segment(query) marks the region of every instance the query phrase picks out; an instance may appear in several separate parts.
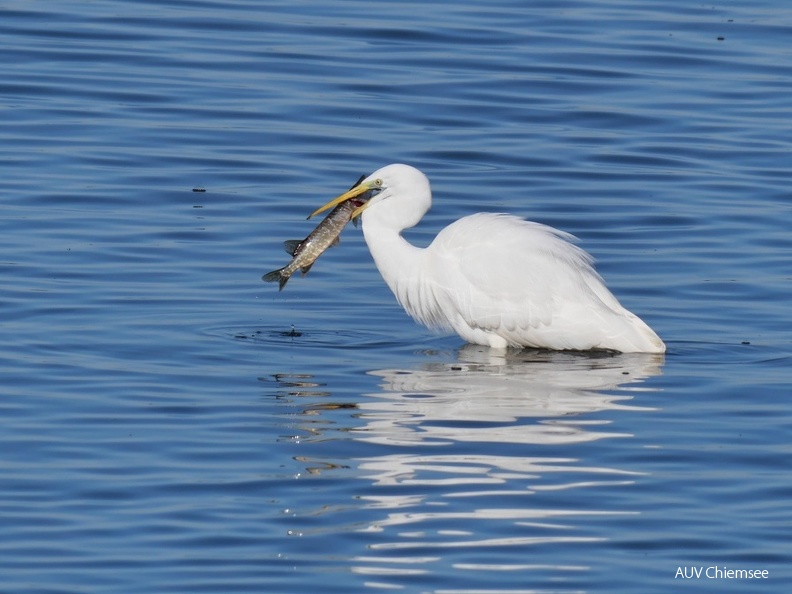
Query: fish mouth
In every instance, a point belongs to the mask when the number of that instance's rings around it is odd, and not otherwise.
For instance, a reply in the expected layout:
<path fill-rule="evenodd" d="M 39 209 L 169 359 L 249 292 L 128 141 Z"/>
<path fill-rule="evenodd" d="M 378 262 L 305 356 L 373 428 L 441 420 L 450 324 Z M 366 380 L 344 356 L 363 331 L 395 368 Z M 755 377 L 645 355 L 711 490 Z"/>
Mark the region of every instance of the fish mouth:
<path fill-rule="evenodd" d="M 363 206 L 382 190 L 379 188 L 375 188 L 366 191 L 362 194 L 355 197 L 349 199 L 348 201 L 357 208 L 359 208 Z"/>
<path fill-rule="evenodd" d="M 367 204 L 371 199 L 382 191 L 381 187 L 376 187 L 370 189 L 359 195 L 348 200 L 349 203 L 353 205 L 354 209 L 351 218 L 355 227 L 357 225 L 363 210 L 365 210 Z"/>
<path fill-rule="evenodd" d="M 353 214 L 351 218 L 353 224 L 356 228 L 358 226 L 358 222 L 360 218 L 360 214 L 355 215 L 354 213 L 360 213 L 365 206 L 368 201 L 373 197 L 373 193 L 367 191 L 368 197 L 366 194 L 353 198 L 349 199 L 347 202 L 352 205 L 353 209 Z"/>

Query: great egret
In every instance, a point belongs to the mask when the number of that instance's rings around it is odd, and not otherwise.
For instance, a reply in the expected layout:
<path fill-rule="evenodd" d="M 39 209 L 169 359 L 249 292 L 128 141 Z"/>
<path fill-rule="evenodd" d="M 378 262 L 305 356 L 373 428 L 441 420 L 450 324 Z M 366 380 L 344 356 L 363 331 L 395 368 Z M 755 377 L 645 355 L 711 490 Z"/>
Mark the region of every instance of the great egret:
<path fill-rule="evenodd" d="M 663 353 L 666 345 L 649 326 L 619 303 L 593 268 L 591 256 L 571 242 L 575 237 L 554 228 L 506 214 L 478 213 L 459 219 L 441 231 L 426 249 L 414 246 L 401 237 L 401 232 L 417 224 L 432 205 L 428 178 L 416 168 L 402 164 L 391 164 L 374 172 L 355 187 L 317 210 L 314 214 L 368 192 L 374 195 L 354 212 L 353 216 L 361 215 L 364 237 L 378 269 L 398 301 L 412 318 L 426 326 L 455 331 L 468 342 L 497 348 L 532 347 L 565 350 L 605 349 L 623 352 Z"/>

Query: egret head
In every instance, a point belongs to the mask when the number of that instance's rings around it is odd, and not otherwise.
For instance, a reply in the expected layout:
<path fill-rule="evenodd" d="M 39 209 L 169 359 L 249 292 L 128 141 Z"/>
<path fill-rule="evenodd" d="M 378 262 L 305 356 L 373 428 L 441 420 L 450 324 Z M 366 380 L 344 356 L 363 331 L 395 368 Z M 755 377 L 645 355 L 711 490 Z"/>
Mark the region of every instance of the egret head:
<path fill-rule="evenodd" d="M 421 171 L 408 165 L 400 164 L 390 164 L 374 172 L 349 191 L 336 198 L 314 212 L 311 217 L 348 200 L 354 199 L 363 202 L 353 213 L 353 218 L 361 215 L 364 211 L 377 212 L 379 217 L 386 217 L 402 228 L 412 227 L 419 221 L 431 205 L 431 193 L 428 179 Z"/>

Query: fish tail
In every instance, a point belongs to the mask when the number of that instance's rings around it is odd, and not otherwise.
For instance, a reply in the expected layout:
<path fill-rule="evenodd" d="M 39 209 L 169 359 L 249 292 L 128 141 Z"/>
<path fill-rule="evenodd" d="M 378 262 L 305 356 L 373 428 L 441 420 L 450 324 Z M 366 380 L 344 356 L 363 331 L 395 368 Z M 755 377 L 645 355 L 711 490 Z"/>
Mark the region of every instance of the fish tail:
<path fill-rule="evenodd" d="M 291 276 L 284 273 L 285 268 L 281 268 L 270 272 L 262 276 L 262 280 L 266 282 L 272 282 L 279 281 L 279 291 L 282 291 L 290 277 Z"/>

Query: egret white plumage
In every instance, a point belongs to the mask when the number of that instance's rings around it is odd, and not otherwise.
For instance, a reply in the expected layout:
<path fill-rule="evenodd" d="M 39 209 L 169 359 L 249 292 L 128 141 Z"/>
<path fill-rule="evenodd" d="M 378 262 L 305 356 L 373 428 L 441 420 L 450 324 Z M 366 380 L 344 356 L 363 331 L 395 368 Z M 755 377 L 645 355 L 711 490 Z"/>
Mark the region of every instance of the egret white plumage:
<path fill-rule="evenodd" d="M 402 164 L 392 164 L 375 171 L 354 188 L 317 210 L 314 214 L 368 192 L 372 197 L 354 212 L 353 216 L 361 215 L 364 237 L 378 269 L 398 301 L 412 318 L 426 326 L 455 331 L 468 342 L 497 348 L 530 347 L 564 350 L 606 349 L 623 352 L 663 353 L 666 345 L 649 326 L 619 303 L 594 269 L 590 255 L 572 243 L 575 237 L 551 227 L 505 214 L 479 213 L 461 218 L 441 231 L 427 248 L 418 248 L 400 236 L 402 231 L 416 225 L 430 208 L 432 196 L 428 178 L 416 168 Z"/>

